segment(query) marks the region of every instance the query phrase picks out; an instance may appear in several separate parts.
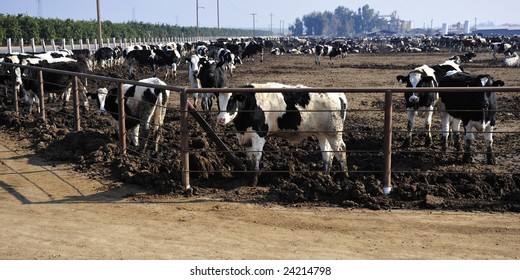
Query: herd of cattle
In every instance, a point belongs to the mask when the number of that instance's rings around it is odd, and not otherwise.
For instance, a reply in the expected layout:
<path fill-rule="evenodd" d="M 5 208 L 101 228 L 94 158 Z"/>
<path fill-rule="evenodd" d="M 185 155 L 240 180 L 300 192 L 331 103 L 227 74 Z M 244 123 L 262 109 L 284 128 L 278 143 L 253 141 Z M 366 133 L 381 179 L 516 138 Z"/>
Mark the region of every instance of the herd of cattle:
<path fill-rule="evenodd" d="M 103 47 L 92 53 L 87 50 L 63 50 L 40 53 L 14 53 L 2 55 L 1 61 L 24 65 L 30 65 L 81 73 L 91 73 L 100 68 L 123 64 L 127 66 L 129 79 L 135 79 L 134 70 L 136 66 L 149 66 L 153 72 L 153 77 L 139 81 L 149 83 L 150 87 L 125 84 L 123 88 L 125 96 L 125 112 L 132 118 L 127 118 L 126 128 L 131 130 L 131 144 L 145 148 L 146 143 L 139 143 L 139 134 L 153 132 L 156 151 L 158 148 L 158 129 L 163 123 L 170 91 L 155 89 L 153 85 L 165 85 L 165 82 L 156 77 L 158 68 L 166 69 L 165 77 L 177 78 L 177 66 L 186 62 L 190 86 L 194 88 L 226 88 L 228 83 L 228 75 L 233 75 L 233 69 L 249 57 L 252 61 L 257 54 L 263 60 L 264 49 L 268 48 L 273 55 L 284 53 L 309 53 L 315 55 L 315 64 L 320 65 L 320 56 L 328 56 L 331 64 L 334 57 L 355 51 L 355 44 L 337 40 L 310 45 L 300 39 L 289 44 L 254 39 L 247 41 L 243 40 L 239 43 L 223 42 L 187 44 L 168 43 L 160 46 Z M 344 94 L 328 93 L 302 92 L 305 86 L 273 83 L 262 84 L 253 83 L 243 86 L 259 90 L 250 95 L 242 92 L 224 93 L 194 93 L 194 106 L 200 98 L 203 111 L 210 112 L 214 98 L 216 99 L 219 113 L 216 120 L 217 125 L 235 124 L 239 143 L 245 147 L 251 170 L 259 171 L 259 163 L 267 135 L 283 137 L 294 143 L 313 135 L 318 139 L 324 162 L 323 170 L 329 172 L 334 157 L 338 160 L 343 171 L 347 173 L 346 147 L 343 139 L 343 126 L 348 103 Z M 438 108 L 441 116 L 442 146 L 446 151 L 449 133 L 454 131 L 455 147 L 460 150 L 458 137 L 459 125 L 463 124 L 466 137 L 463 162 L 472 162 L 471 145 L 474 140 L 473 129 L 484 131 L 488 164 L 495 164 L 492 146 L 493 142 L 492 134 L 497 107 L 496 94 L 490 91 L 457 93 L 437 92 L 432 88 L 432 92 L 405 93 L 408 122 L 404 148 L 411 147 L 414 121 L 419 112 L 425 111 L 426 145 L 431 145 L 431 127 L 434 108 Z M 454 57 L 438 65 L 424 65 L 396 77 L 399 82 L 413 88 L 428 87 L 486 87 L 503 86 L 504 82 L 495 79 L 489 75 L 477 75 L 464 72 L 459 63 L 475 56 L 472 49 L 468 54 Z M 28 68 L 1 66 L 0 79 L 5 95 L 14 88 L 30 107 L 28 112 L 32 113 L 33 103 L 39 103 L 38 71 Z M 112 114 L 117 130 L 118 122 L 116 89 L 99 88 L 96 93 L 87 93 L 86 82 L 79 82 L 81 99 L 86 107 L 88 100 L 97 100 L 100 110 Z M 50 72 L 43 72 L 44 91 L 48 98 L 62 96 L 64 106 L 68 102 L 72 86 L 72 76 Z M 489 45 L 494 53 L 504 53 L 507 61 L 518 57 L 515 51 L 518 45 L 495 41 Z M 263 88 L 285 88 L 284 92 L 261 93 Z M 252 183 L 257 182 L 254 176 Z"/>

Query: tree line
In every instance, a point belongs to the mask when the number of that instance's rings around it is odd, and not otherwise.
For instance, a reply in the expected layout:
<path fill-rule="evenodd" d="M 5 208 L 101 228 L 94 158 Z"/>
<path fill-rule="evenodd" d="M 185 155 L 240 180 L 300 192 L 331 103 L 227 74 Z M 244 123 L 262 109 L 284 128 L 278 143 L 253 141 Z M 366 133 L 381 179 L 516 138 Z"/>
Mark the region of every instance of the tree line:
<path fill-rule="evenodd" d="M 322 12 L 313 12 L 295 20 L 294 24 L 289 26 L 289 31 L 296 36 L 306 35 L 311 36 L 328 36 L 332 37 L 339 36 L 350 36 L 358 34 L 363 34 L 377 30 L 387 28 L 388 24 L 386 19 L 379 17 L 379 12 L 376 12 L 367 5 L 363 5 L 365 6 L 358 8 L 357 12 L 349 9 L 343 6 L 339 6 L 332 12 L 328 11 Z"/>
<path fill-rule="evenodd" d="M 0 38 L 2 38 L 1 45 L 5 45 L 8 37 L 14 42 L 18 42 L 21 39 L 27 40 L 33 37 L 37 43 L 42 39 L 48 41 L 52 40 L 71 39 L 93 39 L 98 37 L 97 21 L 93 20 L 51 19 L 47 18 L 31 17 L 23 14 L 13 15 L 0 14 Z M 251 36 L 254 31 L 245 29 L 219 28 L 214 28 L 200 27 L 197 33 L 197 27 L 185 27 L 176 25 L 156 24 L 132 21 L 123 23 L 114 23 L 110 21 L 102 21 L 102 30 L 103 38 L 149 38 L 188 37 L 195 37 L 198 35 L 204 37 L 230 37 Z M 263 36 L 272 34 L 268 31 L 255 30 L 255 35 Z"/>

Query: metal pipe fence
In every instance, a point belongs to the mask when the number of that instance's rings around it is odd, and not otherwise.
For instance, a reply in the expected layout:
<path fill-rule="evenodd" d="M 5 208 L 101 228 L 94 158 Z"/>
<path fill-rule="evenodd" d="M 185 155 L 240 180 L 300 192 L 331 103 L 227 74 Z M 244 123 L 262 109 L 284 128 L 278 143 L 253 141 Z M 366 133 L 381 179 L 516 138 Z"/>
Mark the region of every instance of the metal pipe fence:
<path fill-rule="evenodd" d="M 360 160 L 367 155 L 372 159 L 380 161 L 373 164 L 374 170 L 360 170 L 354 168 L 348 172 L 363 174 L 370 174 L 377 173 L 382 174 L 384 192 L 388 193 L 392 187 L 392 178 L 399 174 L 405 174 L 411 172 L 421 172 L 425 174 L 431 174 L 438 171 L 422 170 L 401 170 L 399 162 L 393 162 L 397 153 L 423 153 L 425 157 L 432 154 L 443 153 L 448 155 L 456 153 L 449 151 L 415 150 L 403 151 L 396 147 L 395 135 L 406 132 L 402 129 L 396 129 L 396 122 L 405 122 L 398 118 L 395 113 L 403 115 L 404 110 L 397 109 L 395 103 L 403 98 L 396 93 L 415 92 L 431 92 L 431 88 L 261 88 L 231 88 L 215 89 L 199 88 L 195 89 L 166 85 L 153 85 L 141 82 L 81 73 L 77 73 L 45 68 L 6 63 L 1 63 L 5 67 L 18 67 L 35 70 L 39 73 L 41 118 L 46 121 L 46 113 L 49 109 L 42 98 L 43 88 L 43 71 L 48 71 L 73 76 L 73 113 L 66 116 L 72 119 L 72 126 L 74 131 L 80 131 L 83 125 L 78 92 L 78 79 L 83 78 L 100 80 L 113 85 L 118 89 L 119 138 L 120 156 L 124 158 L 129 150 L 136 155 L 140 152 L 128 146 L 126 141 L 127 133 L 124 120 L 130 117 L 125 114 L 123 84 L 130 84 L 169 90 L 173 93 L 170 104 L 178 104 L 176 108 L 170 105 L 167 109 L 175 111 L 176 116 L 172 119 L 178 119 L 179 125 L 178 131 L 171 131 L 180 135 L 180 148 L 179 152 L 181 164 L 180 176 L 182 186 L 187 189 L 191 186 L 190 175 L 208 171 L 190 169 L 190 155 L 212 152 L 225 156 L 227 161 L 236 172 L 247 172 L 238 154 L 243 152 L 229 147 L 236 144 L 227 144 L 223 139 L 223 134 L 230 133 L 223 128 L 211 126 L 199 113 L 189 101 L 189 94 L 196 92 L 210 92 L 214 93 L 237 92 L 248 93 L 271 92 L 340 92 L 345 93 L 349 101 L 358 95 L 370 93 L 382 96 L 381 108 L 373 108 L 348 110 L 346 124 L 344 136 L 348 141 L 350 131 L 352 136 L 356 136 L 356 129 L 364 129 L 361 122 L 352 121 L 353 117 L 360 118 L 364 112 L 381 112 L 382 120 L 378 119 L 382 126 L 374 128 L 370 131 L 375 148 L 371 149 L 349 149 L 347 144 L 347 154 Z M 435 92 L 479 92 L 516 93 L 520 92 L 520 87 L 479 87 L 477 88 L 436 88 Z M 215 146 L 210 150 L 189 146 L 195 132 L 199 137 L 201 132 L 205 133 Z M 511 150 L 503 149 L 496 154 L 507 156 L 518 153 L 520 147 Z M 263 151 L 266 155 L 270 153 L 284 153 L 288 151 L 276 150 L 278 151 Z M 520 131 L 500 131 L 499 133 L 520 134 Z M 272 173 L 289 172 L 286 170 L 271 170 Z M 201 126 L 202 130 L 192 126 L 192 122 Z M 161 149 L 169 149 L 168 145 L 161 144 Z M 18 101 L 15 97 L 13 103 L 17 105 Z M 146 157 L 146 152 L 138 155 Z M 460 172 L 460 170 L 448 171 L 447 172 Z M 160 164 L 168 164 L 159 160 Z M 441 131 L 431 131 L 437 134 Z M 18 111 L 17 106 L 12 109 Z"/>

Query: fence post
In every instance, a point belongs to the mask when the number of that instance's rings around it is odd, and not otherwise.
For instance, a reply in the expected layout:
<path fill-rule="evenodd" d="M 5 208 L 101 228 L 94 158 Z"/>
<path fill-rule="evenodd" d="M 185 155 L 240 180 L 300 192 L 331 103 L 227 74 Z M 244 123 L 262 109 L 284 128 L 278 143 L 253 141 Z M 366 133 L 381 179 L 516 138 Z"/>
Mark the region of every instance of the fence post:
<path fill-rule="evenodd" d="M 118 114 L 119 118 L 118 122 L 119 126 L 119 139 L 121 147 L 121 156 L 125 156 L 127 151 L 126 134 L 126 127 L 125 123 L 126 119 L 126 115 L 124 107 L 124 100 L 125 102 L 123 83 L 119 82 L 118 85 Z"/>
<path fill-rule="evenodd" d="M 8 53 L 12 53 L 12 51 L 11 38 L 8 38 L 7 41 L 7 51 Z"/>
<path fill-rule="evenodd" d="M 43 123 L 47 123 L 45 107 L 44 88 L 43 70 L 38 70 L 38 78 L 39 90 L 39 94 L 38 98 L 40 98 L 40 108 L 42 120 L 45 122 Z"/>
<path fill-rule="evenodd" d="M 186 91 L 183 89 L 180 93 L 180 114 L 181 136 L 181 151 L 182 173 L 181 175 L 182 179 L 182 186 L 186 189 L 190 189 L 189 166 L 189 143 L 188 141 L 189 137 L 188 132 L 188 100 Z"/>
<path fill-rule="evenodd" d="M 41 43 L 43 52 L 47 52 L 46 51 L 45 39 L 41 39 Z"/>
<path fill-rule="evenodd" d="M 66 49 L 66 39 L 64 38 L 62 38 L 61 49 Z"/>
<path fill-rule="evenodd" d="M 391 167 L 392 145 L 392 114 L 393 109 L 392 100 L 393 94 L 391 90 L 387 90 L 385 93 L 385 109 L 384 132 L 384 182 L 383 191 L 385 195 L 389 195 L 392 189 L 391 180 Z"/>
<path fill-rule="evenodd" d="M 55 40 L 53 39 L 51 39 L 51 44 L 54 52 L 55 50 L 56 52 L 56 47 Z"/>
<path fill-rule="evenodd" d="M 79 93 L 78 81 L 78 77 L 74 75 L 73 78 L 73 96 L 74 124 L 74 131 L 77 132 L 81 130 L 80 117 L 80 112 L 79 105 L 80 107 L 79 100 L 79 96 L 78 91 Z"/>
<path fill-rule="evenodd" d="M 24 48 L 24 41 L 22 37 L 19 42 L 20 42 L 20 51 L 21 53 L 25 53 Z"/>
<path fill-rule="evenodd" d="M 33 38 L 31 38 L 31 48 L 33 53 L 36 52 L 35 39 Z"/>

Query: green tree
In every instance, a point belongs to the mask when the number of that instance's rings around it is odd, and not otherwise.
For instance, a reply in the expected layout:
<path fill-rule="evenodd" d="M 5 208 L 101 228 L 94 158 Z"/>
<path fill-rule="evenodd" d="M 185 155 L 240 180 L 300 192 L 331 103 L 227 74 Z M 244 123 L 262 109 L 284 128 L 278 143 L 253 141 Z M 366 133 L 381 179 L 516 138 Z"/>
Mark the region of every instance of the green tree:
<path fill-rule="evenodd" d="M 302 36 L 303 34 L 304 29 L 303 27 L 303 23 L 300 18 L 296 18 L 294 25 L 289 25 L 289 28 L 288 28 L 292 35 L 297 36 Z"/>

